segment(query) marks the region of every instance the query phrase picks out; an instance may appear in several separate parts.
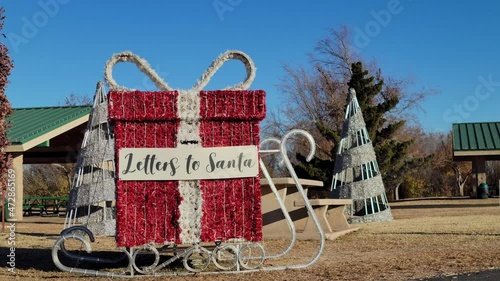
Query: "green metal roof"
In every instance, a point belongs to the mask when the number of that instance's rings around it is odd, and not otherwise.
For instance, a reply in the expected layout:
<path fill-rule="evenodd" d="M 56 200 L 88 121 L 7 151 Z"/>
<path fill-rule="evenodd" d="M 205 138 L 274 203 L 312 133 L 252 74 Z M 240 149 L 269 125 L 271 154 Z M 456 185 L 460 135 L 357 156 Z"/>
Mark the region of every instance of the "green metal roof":
<path fill-rule="evenodd" d="M 11 123 L 7 133 L 8 138 L 11 144 L 23 144 L 68 123 L 73 121 L 90 113 L 92 106 L 61 106 L 59 107 L 46 107 L 24 108 L 17 108 L 13 109 L 13 114 L 6 119 Z"/>
<path fill-rule="evenodd" d="M 469 151 L 492 150 L 500 150 L 500 122 L 483 122 L 481 123 L 465 123 L 453 124 L 453 151 Z"/>

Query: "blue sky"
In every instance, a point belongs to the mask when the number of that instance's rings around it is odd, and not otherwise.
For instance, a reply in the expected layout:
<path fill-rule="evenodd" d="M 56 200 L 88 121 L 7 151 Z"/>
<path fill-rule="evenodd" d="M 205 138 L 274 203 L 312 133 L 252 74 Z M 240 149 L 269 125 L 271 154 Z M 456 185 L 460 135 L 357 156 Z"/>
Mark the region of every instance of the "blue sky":
<path fill-rule="evenodd" d="M 500 89 L 500 16 L 500 1 L 448 1 L 386 0 L 380 1 L 216 0 L 85 1 L 71 0 L 35 0 L 31 1 L 3 1 L 7 18 L 3 32 L 8 36 L 5 40 L 15 64 L 6 94 L 14 107 L 52 106 L 60 104 L 68 94 L 92 95 L 97 81 L 103 78 L 103 66 L 113 53 L 130 50 L 147 59 L 160 75 L 174 88 L 191 88 L 213 59 L 227 49 L 239 49 L 250 55 L 257 66 L 257 75 L 252 88 L 267 90 L 268 110 L 275 110 L 284 102 L 278 86 L 284 74 L 281 66 L 286 63 L 293 66 L 308 65 L 308 57 L 318 40 L 328 36 L 328 28 L 336 28 L 344 24 L 352 27 L 355 46 L 366 59 L 376 59 L 383 72 L 398 78 L 413 77 L 415 83 L 409 90 L 432 88 L 439 92 L 423 102 L 424 112 L 418 112 L 419 121 L 427 131 L 449 131 L 453 122 L 499 121 Z M 129 87 L 153 90 L 153 84 L 131 65 L 120 64 L 116 67 L 115 78 L 119 83 Z M 244 68 L 237 62 L 229 62 L 215 76 L 208 88 L 214 89 L 237 83 L 244 77 Z"/>

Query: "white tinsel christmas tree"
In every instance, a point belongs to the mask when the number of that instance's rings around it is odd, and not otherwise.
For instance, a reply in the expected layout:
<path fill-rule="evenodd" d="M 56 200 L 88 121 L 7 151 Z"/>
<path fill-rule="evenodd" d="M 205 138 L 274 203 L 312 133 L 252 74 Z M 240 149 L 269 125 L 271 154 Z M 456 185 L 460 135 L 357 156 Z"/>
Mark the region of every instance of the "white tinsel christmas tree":
<path fill-rule="evenodd" d="M 357 223 L 381 221 L 391 221 L 393 218 L 387 199 L 383 182 L 378 166 L 376 157 L 356 95 L 355 90 L 350 87 L 349 92 L 339 148 L 335 160 L 334 175 L 331 190 L 331 197 L 345 199 L 353 199 L 353 204 L 347 211 L 350 216 L 349 221 L 352 223 Z"/>
<path fill-rule="evenodd" d="M 115 183 L 114 179 L 115 171 L 115 157 L 114 140 L 110 132 L 108 121 L 108 107 L 105 90 L 102 81 L 97 84 L 94 100 L 93 108 L 90 114 L 87 127 L 78 157 L 73 184 L 70 192 L 69 205 L 65 226 L 68 227 L 73 225 L 77 222 L 82 224 L 88 228 L 96 235 L 102 235 L 111 236 L 115 235 L 116 227 L 114 202 L 115 198 Z"/>

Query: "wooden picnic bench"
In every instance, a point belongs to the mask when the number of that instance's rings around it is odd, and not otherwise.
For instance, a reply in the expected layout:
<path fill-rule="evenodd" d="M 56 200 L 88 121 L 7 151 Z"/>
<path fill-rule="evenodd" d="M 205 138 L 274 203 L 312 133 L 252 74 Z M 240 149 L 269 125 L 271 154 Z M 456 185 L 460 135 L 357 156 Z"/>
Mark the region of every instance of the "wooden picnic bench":
<path fill-rule="evenodd" d="M 307 213 L 304 202 L 297 189 L 293 178 L 274 178 L 272 180 L 278 191 L 279 195 L 284 202 L 287 210 L 294 223 L 298 239 L 318 239 L 317 231 L 312 220 Z M 323 230 L 326 238 L 332 240 L 347 233 L 358 230 L 358 228 L 354 228 L 349 225 L 345 217 L 344 212 L 345 207 L 352 204 L 352 199 L 308 199 L 311 204 Z M 263 234 L 265 238 L 278 239 L 285 238 L 289 236 L 288 226 L 274 194 L 271 189 L 267 180 L 261 178 L 262 196 Z M 319 181 L 304 179 L 298 179 L 306 192 L 311 188 L 318 187 L 322 187 L 323 183 Z"/>
<path fill-rule="evenodd" d="M 309 199 L 310 204 L 311 204 L 320 223 L 327 239 L 332 240 L 347 233 L 358 230 L 358 228 L 351 227 L 348 223 L 344 213 L 345 207 L 352 204 L 352 199 Z M 301 227 L 303 239 L 311 239 L 310 236 L 315 233 L 315 227 L 311 218 L 307 216 L 294 223 Z M 298 200 L 293 203 L 297 207 L 305 207 L 303 200 Z"/>

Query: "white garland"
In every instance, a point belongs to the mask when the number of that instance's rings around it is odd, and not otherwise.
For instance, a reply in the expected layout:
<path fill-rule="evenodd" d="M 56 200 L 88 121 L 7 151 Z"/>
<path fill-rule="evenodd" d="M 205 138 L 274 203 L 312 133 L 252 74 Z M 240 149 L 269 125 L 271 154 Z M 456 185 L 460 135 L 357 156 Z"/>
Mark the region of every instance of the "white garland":
<path fill-rule="evenodd" d="M 244 90 L 248 89 L 255 78 L 256 72 L 256 68 L 250 57 L 243 52 L 236 50 L 228 50 L 216 58 L 196 83 L 190 90 L 197 92 L 201 91 L 210 81 L 211 78 L 226 61 L 233 59 L 239 60 L 244 63 L 246 69 L 247 75 L 244 81 L 238 84 L 224 88 L 227 90 Z M 148 76 L 161 91 L 170 91 L 174 90 L 154 71 L 146 60 L 129 51 L 125 51 L 113 55 L 107 62 L 105 66 L 105 80 L 109 88 L 116 91 L 135 91 L 133 89 L 118 85 L 114 79 L 112 73 L 113 68 L 117 63 L 124 62 L 130 62 L 135 64 L 139 69 L 142 72 Z"/>

